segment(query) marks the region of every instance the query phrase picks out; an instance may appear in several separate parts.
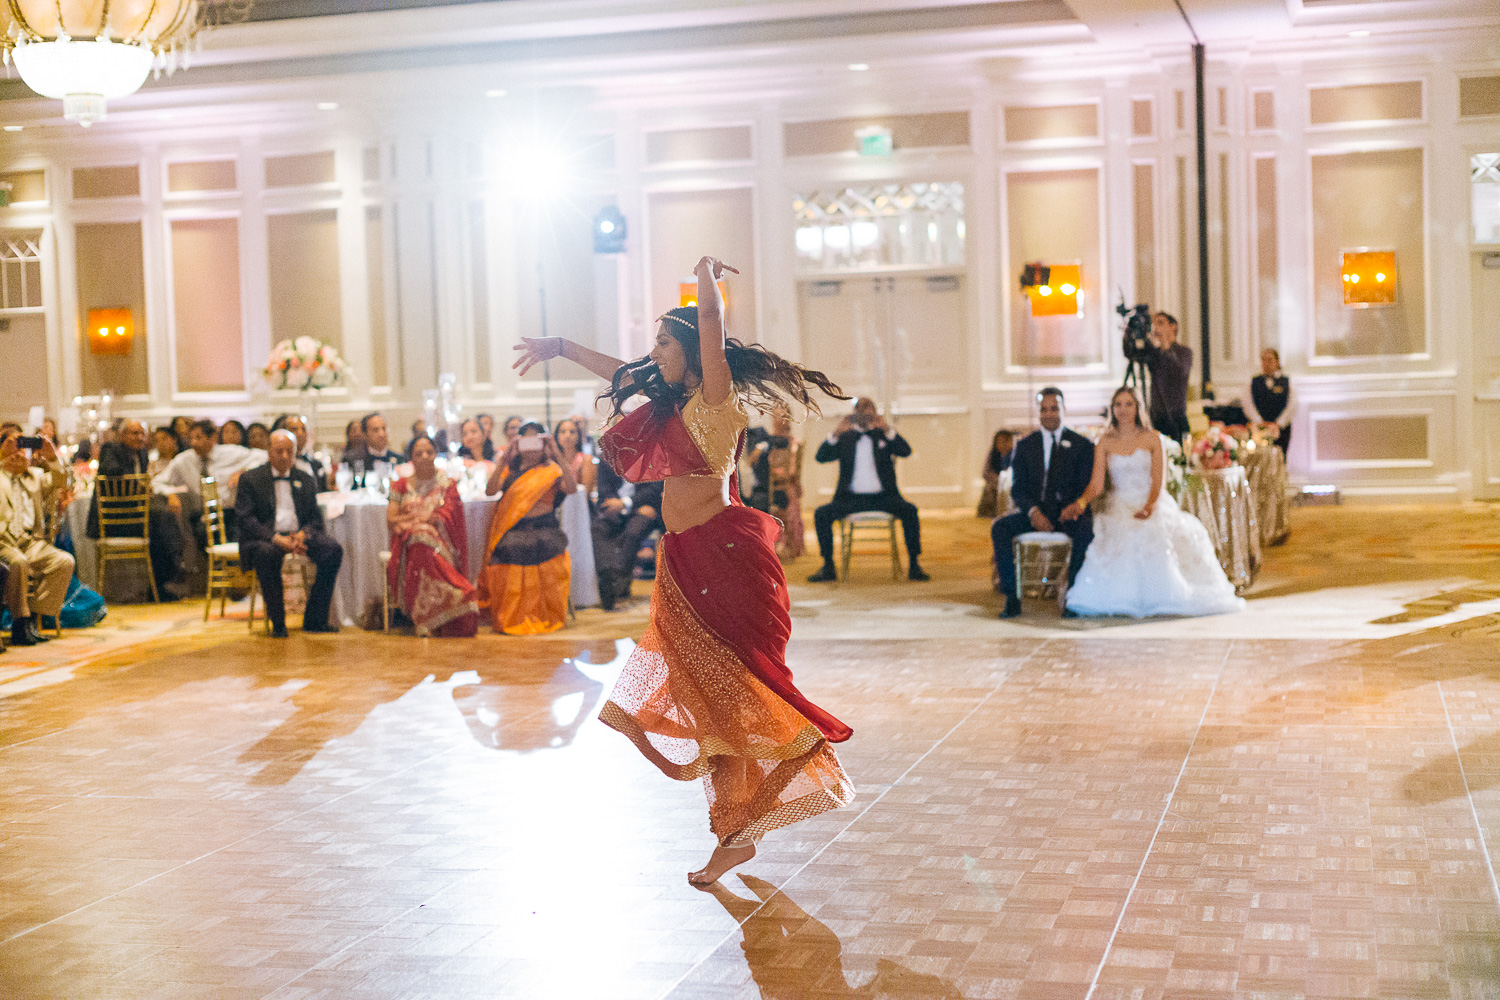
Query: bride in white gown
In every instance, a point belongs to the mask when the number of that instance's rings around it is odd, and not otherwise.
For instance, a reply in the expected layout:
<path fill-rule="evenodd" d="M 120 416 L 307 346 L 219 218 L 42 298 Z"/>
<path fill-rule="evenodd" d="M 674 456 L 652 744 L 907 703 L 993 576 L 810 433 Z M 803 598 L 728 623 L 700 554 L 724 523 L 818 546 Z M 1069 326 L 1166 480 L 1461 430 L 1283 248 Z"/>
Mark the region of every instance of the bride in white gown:
<path fill-rule="evenodd" d="M 1104 493 L 1107 471 L 1110 488 L 1105 511 L 1095 513 L 1094 538 L 1067 598 L 1067 609 L 1082 615 L 1126 615 L 1136 617 L 1160 615 L 1197 616 L 1239 611 L 1244 607 L 1217 561 L 1209 533 L 1196 517 L 1182 511 L 1163 488 L 1164 457 L 1158 433 L 1142 425 L 1139 402 L 1132 388 L 1120 388 L 1112 397 L 1110 427 L 1096 446 L 1092 480 L 1082 496 L 1060 514 L 1064 521 L 1078 517 L 1090 501 Z"/>

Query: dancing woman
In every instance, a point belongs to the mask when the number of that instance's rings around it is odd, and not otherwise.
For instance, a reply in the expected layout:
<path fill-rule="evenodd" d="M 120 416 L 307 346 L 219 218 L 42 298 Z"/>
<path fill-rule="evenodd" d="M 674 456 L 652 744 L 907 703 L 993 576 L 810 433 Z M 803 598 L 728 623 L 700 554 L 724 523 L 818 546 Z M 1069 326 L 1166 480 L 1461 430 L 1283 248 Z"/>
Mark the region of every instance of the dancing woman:
<path fill-rule="evenodd" d="M 667 776 L 681 781 L 703 777 L 709 803 L 709 826 L 719 843 L 705 868 L 688 875 L 693 884 L 706 885 L 753 857 L 761 834 L 850 803 L 855 792 L 829 744 L 848 740 L 852 730 L 798 692 L 784 658 L 791 623 L 785 577 L 774 547 L 780 528 L 771 516 L 741 504 L 735 470 L 748 421 L 746 405 L 766 410 L 790 399 L 814 410 L 809 385 L 836 399 L 848 399 L 824 374 L 805 369 L 759 347 L 724 338 L 722 301 L 716 282 L 729 267 L 706 256 L 697 264 L 698 307 L 672 309 L 660 319 L 651 355 L 628 364 L 561 339 L 524 340 L 516 366 L 523 373 L 541 361 L 561 356 L 610 381 L 607 398 L 618 417 L 627 398 L 640 393 L 650 400 L 610 428 L 598 442 L 603 457 L 626 481 L 664 481 L 663 515 L 667 531 L 659 550 L 649 626 L 601 713 L 601 721 L 625 735 Z"/>

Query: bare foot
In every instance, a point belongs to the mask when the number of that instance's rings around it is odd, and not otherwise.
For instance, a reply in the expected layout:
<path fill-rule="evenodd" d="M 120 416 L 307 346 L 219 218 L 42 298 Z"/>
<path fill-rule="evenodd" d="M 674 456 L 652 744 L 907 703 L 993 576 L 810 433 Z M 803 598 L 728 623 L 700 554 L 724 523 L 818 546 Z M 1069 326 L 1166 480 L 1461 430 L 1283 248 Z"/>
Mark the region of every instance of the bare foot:
<path fill-rule="evenodd" d="M 741 846 L 717 846 L 706 867 L 700 870 L 689 874 L 688 879 L 691 884 L 703 886 L 712 884 L 733 868 L 750 860 L 756 853 L 756 846 L 752 843 Z"/>

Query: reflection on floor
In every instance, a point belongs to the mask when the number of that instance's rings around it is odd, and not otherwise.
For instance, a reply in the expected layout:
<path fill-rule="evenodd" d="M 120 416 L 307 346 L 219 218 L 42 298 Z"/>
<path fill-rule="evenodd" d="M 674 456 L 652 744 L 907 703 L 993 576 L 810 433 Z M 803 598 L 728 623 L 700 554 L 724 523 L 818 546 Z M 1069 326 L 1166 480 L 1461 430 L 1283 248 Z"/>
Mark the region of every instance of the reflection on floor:
<path fill-rule="evenodd" d="M 156 628 L 135 649 L 74 637 L 48 646 L 49 668 L 0 689 L 0 998 L 575 998 L 844 1000 L 1024 997 L 1500 997 L 1500 891 L 1492 863 L 1500 821 L 1500 517 L 1489 507 L 1443 508 L 1297 510 L 1291 543 L 1273 552 L 1247 612 L 1235 618 L 1071 626 L 1052 618 L 996 622 L 975 518 L 932 517 L 927 528 L 932 585 L 891 585 L 873 556 L 847 585 L 792 587 L 798 614 L 789 658 L 803 688 L 857 728 L 839 753 L 860 791 L 853 806 L 768 836 L 756 860 L 708 893 L 684 882 L 709 849 L 701 788 L 667 781 L 595 718 L 645 611 L 584 613 L 576 630 L 546 638 L 449 641 L 353 632 L 273 641 L 169 611 L 112 609 L 120 627 Z"/>

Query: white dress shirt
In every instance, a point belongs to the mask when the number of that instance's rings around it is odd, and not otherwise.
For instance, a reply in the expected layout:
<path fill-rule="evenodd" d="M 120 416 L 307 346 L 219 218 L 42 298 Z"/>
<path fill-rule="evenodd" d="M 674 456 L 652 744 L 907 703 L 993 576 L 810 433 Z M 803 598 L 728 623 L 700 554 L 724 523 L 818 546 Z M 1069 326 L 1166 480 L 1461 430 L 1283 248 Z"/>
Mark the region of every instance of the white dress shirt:
<path fill-rule="evenodd" d="M 880 493 L 883 488 L 879 478 L 874 459 L 874 432 L 866 432 L 861 434 L 857 442 L 853 469 L 849 488 L 852 493 L 864 495 Z"/>
<path fill-rule="evenodd" d="M 296 512 L 290 478 L 279 477 L 273 472 L 273 483 L 276 499 L 276 511 L 273 529 L 275 534 L 293 534 L 299 529 L 299 521 Z"/>
<path fill-rule="evenodd" d="M 153 480 L 153 487 L 157 493 L 187 493 L 201 498 L 201 476 L 214 476 L 219 483 L 221 496 L 226 504 L 232 507 L 235 501 L 235 489 L 231 479 L 235 474 L 265 463 L 268 455 L 263 450 L 228 444 L 214 444 L 205 460 L 193 448 L 180 452 Z"/>
<path fill-rule="evenodd" d="M 1263 419 L 1254 403 L 1253 382 L 1257 379 L 1271 379 L 1284 374 L 1280 369 L 1273 376 L 1257 375 L 1252 381 L 1252 390 L 1242 402 L 1242 407 L 1251 420 L 1262 423 L 1272 423 Z M 1296 405 L 1294 397 L 1294 392 L 1289 380 L 1287 391 L 1286 404 L 1281 414 L 1274 423 L 1279 427 L 1283 429 L 1290 425 Z"/>

